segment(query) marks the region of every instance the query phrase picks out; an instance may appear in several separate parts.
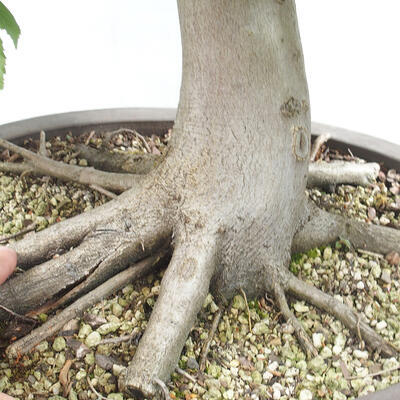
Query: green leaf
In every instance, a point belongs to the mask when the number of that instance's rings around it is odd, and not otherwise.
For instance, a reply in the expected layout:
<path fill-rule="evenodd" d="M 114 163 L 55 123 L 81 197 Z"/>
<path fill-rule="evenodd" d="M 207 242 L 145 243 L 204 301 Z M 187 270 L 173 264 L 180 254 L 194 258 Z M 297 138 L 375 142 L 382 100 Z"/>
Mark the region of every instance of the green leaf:
<path fill-rule="evenodd" d="M 19 27 L 15 19 L 11 13 L 4 5 L 0 0 L 0 29 L 5 29 L 9 36 L 10 36 L 14 43 L 15 47 L 17 47 L 19 37 L 21 32 Z"/>
<path fill-rule="evenodd" d="M 1 38 L 0 39 L 0 90 L 2 90 L 4 86 L 4 82 L 5 64 L 6 58 L 4 52 L 3 46 Z"/>

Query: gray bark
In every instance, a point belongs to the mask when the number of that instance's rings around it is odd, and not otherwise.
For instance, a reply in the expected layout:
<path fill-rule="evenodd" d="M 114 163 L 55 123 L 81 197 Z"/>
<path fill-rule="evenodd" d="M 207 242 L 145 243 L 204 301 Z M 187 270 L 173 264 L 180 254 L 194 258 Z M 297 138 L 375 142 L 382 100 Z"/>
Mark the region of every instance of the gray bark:
<path fill-rule="evenodd" d="M 272 270 L 277 277 L 280 268 L 288 264 L 292 238 L 300 223 L 305 198 L 310 138 L 310 122 L 308 93 L 294 5 L 293 1 L 237 0 L 203 1 L 186 0 L 178 2 L 183 48 L 183 73 L 179 107 L 168 154 L 158 172 L 170 199 L 169 209 L 173 216 L 176 238 L 175 254 L 170 267 L 174 276 L 168 271 L 162 285 L 164 295 L 157 301 L 146 331 L 127 373 L 126 387 L 134 392 L 140 391 L 149 396 L 156 392 L 155 378 L 165 379 L 172 371 L 178 360 L 182 346 L 211 283 L 212 289 L 221 296 L 229 298 L 242 288 L 250 295 L 261 294 L 272 285 Z M 187 278 L 189 267 L 191 279 Z"/>
<path fill-rule="evenodd" d="M 307 221 L 301 229 L 296 234 L 293 239 L 292 246 L 292 252 L 297 253 L 329 243 L 333 242 L 339 237 L 349 240 L 355 248 L 374 252 L 384 254 L 394 251 L 400 252 L 400 230 L 376 225 L 347 218 L 340 215 L 327 212 L 317 207 L 313 202 L 309 201 L 307 205 L 307 210 L 305 213 L 308 217 Z"/>
<path fill-rule="evenodd" d="M 332 162 L 320 162 L 310 163 L 309 168 L 309 173 L 307 186 L 311 187 L 315 186 L 322 187 L 338 184 L 350 184 L 363 186 L 373 182 L 377 178 L 380 168 L 378 163 L 358 163 L 342 161 L 334 161 Z"/>

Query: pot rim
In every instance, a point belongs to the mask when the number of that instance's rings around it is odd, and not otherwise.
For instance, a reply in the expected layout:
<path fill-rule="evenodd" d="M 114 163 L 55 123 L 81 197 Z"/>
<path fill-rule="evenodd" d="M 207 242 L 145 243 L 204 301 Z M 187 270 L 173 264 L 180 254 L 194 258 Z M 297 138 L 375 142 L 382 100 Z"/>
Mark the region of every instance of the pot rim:
<path fill-rule="evenodd" d="M 122 127 L 135 128 L 145 135 L 150 135 L 154 133 L 159 133 L 172 127 L 176 114 L 176 108 L 113 108 L 109 109 L 87 110 L 45 115 L 0 125 L 0 137 L 15 142 L 22 142 L 25 138 L 38 135 L 41 130 L 45 130 L 48 136 L 61 135 L 70 132 L 74 134 L 78 134 L 95 128 L 101 131 Z M 400 146 L 382 139 L 357 132 L 312 121 L 312 135 L 317 136 L 324 133 L 328 133 L 332 136 L 328 143 L 333 147 L 345 152 L 351 149 L 352 153 L 369 161 L 383 162 L 387 168 L 393 168 L 400 171 Z"/>

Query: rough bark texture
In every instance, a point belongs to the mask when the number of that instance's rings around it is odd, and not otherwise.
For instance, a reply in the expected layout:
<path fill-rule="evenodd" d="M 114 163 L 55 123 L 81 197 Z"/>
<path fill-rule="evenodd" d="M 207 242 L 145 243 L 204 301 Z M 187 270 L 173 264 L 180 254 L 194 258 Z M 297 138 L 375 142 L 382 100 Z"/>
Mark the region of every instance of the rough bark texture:
<path fill-rule="evenodd" d="M 176 365 L 185 339 L 208 290 L 210 279 L 213 291 L 228 299 L 242 287 L 251 297 L 271 288 L 272 276 L 279 276 L 281 268 L 288 264 L 292 237 L 299 226 L 304 205 L 310 140 L 310 118 L 308 108 L 308 93 L 298 32 L 294 2 L 258 1 L 178 1 L 183 47 L 183 70 L 180 103 L 168 154 L 159 171 L 170 199 L 169 210 L 173 216 L 176 240 L 175 251 L 170 268 L 175 272 L 168 272 L 162 284 L 163 292 L 155 307 L 145 334 L 129 368 L 126 383 L 129 389 L 150 395 L 155 392 L 154 377 L 165 379 Z M 190 291 L 190 302 L 185 298 Z"/>

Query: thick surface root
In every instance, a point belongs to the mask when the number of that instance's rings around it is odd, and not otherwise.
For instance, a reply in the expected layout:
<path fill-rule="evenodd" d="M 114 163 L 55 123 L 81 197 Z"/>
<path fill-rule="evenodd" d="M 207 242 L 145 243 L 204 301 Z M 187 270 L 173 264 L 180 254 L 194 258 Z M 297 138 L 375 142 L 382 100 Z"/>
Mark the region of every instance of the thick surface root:
<path fill-rule="evenodd" d="M 82 144 L 78 144 L 74 146 L 79 152 L 80 156 L 86 159 L 94 168 L 111 172 L 137 174 L 147 174 L 160 164 L 163 158 L 162 156 L 147 153 L 133 154 L 118 153 L 102 150 L 97 150 Z"/>
<path fill-rule="evenodd" d="M 55 334 L 69 321 L 82 313 L 89 307 L 99 301 L 124 287 L 130 282 L 143 276 L 151 271 L 157 265 L 166 261 L 167 251 L 163 250 L 129 267 L 104 283 L 89 293 L 85 295 L 39 327 L 21 339 L 15 342 L 8 347 L 6 352 L 9 358 L 13 358 L 27 353 L 35 346 L 42 341 Z"/>
<path fill-rule="evenodd" d="M 362 319 L 352 308 L 344 304 L 313 286 L 299 279 L 293 275 L 290 275 L 287 281 L 287 285 L 286 290 L 292 295 L 298 298 L 306 301 L 334 316 L 339 320 L 350 330 L 356 335 L 361 337 L 367 344 L 375 350 L 381 351 L 385 356 L 397 356 L 397 351 L 388 343 L 365 322 Z"/>
<path fill-rule="evenodd" d="M 48 260 L 57 254 L 62 254 L 81 243 L 85 236 L 94 230 L 96 226 L 105 222 L 105 216 L 115 212 L 116 204 L 111 201 L 97 208 L 50 226 L 44 230 L 27 235 L 24 239 L 9 245 L 16 250 L 18 254 L 18 265 L 20 268 L 27 269 L 44 261 Z"/>
<path fill-rule="evenodd" d="M 309 163 L 309 171 L 307 185 L 309 187 L 325 187 L 338 184 L 350 184 L 363 186 L 373 182 L 377 178 L 380 168 L 379 164 L 375 163 L 358 163 L 342 161 L 324 162 Z"/>
<path fill-rule="evenodd" d="M 215 262 L 214 240 L 208 237 L 200 235 L 186 243 L 178 242 L 169 266 L 162 280 L 160 294 L 152 313 L 149 322 L 132 361 L 128 368 L 125 382 L 120 381 L 126 390 L 134 394 L 139 392 L 146 396 L 151 396 L 158 390 L 157 379 L 164 381 L 168 380 L 176 366 L 183 347 L 192 326 L 208 292 Z"/>
<path fill-rule="evenodd" d="M 301 229 L 296 234 L 293 239 L 292 246 L 292 253 L 300 253 L 319 246 L 334 242 L 338 237 L 349 240 L 356 249 L 368 250 L 374 252 L 382 254 L 386 254 L 392 251 L 400 252 L 400 230 L 374 225 L 348 218 L 322 210 L 310 201 L 308 201 L 307 210 L 308 219 Z"/>
<path fill-rule="evenodd" d="M 19 261 L 29 257 L 30 249 L 35 259 L 43 260 L 60 252 L 60 247 L 66 243 L 77 246 L 7 281 L 0 292 L 0 303 L 18 313 L 24 313 L 42 305 L 48 300 L 64 296 L 66 301 L 70 301 L 87 292 L 127 267 L 131 263 L 149 255 L 170 240 L 171 229 L 160 208 L 159 192 L 143 190 L 133 201 L 129 196 L 122 195 L 115 203 L 111 202 L 91 212 L 57 225 L 18 242 L 13 247 L 17 250 Z M 74 231 L 74 227 L 83 227 L 83 229 Z M 0 316 L 5 317 L 3 311 Z"/>

